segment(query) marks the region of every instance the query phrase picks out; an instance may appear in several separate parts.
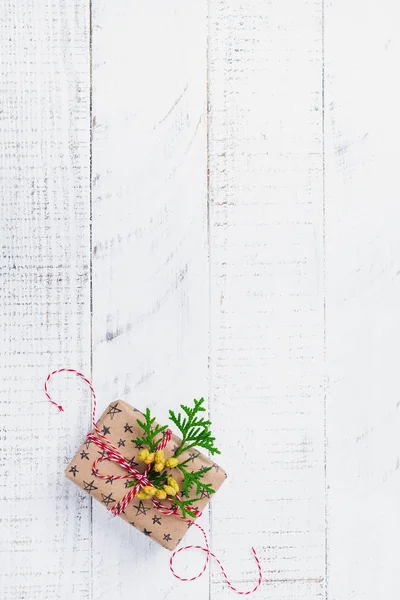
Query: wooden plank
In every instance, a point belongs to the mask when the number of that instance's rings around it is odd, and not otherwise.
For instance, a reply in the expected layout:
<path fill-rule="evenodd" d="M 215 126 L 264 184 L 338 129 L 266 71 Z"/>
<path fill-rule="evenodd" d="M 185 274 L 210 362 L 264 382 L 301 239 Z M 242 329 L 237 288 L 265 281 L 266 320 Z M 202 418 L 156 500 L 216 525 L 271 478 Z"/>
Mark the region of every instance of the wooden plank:
<path fill-rule="evenodd" d="M 0 349 L 0 459 L 1 463 L 0 494 L 0 587 L 2 600 L 36 600 L 76 598 L 90 599 L 90 508 L 88 499 L 79 497 L 63 476 L 64 467 L 87 428 L 90 408 L 86 390 L 80 394 L 78 382 L 58 379 L 52 390 L 69 407 L 62 416 L 50 406 L 43 395 L 43 381 L 50 369 L 68 362 L 85 369 L 90 367 L 89 285 L 89 76 L 88 3 L 75 0 L 6 1 L 0 5 L 0 42 L 2 47 L 0 133 L 1 228 L 0 289 L 1 332 Z"/>
<path fill-rule="evenodd" d="M 206 223 L 206 1 L 187 4 L 185 0 L 159 1 L 149 4 L 124 0 L 115 4 L 103 0 L 94 4 L 93 19 L 93 308 L 94 378 L 99 391 L 101 408 L 112 399 L 120 397 L 139 407 L 150 406 L 160 420 L 166 420 L 168 407 L 207 394 L 208 288 Z M 169 553 L 118 519 L 111 519 L 102 506 L 95 506 L 93 540 L 93 595 L 97 600 L 114 597 L 120 600 L 149 597 L 186 599 L 188 592 L 202 598 L 208 592 L 207 575 L 189 588 L 173 579 L 168 567 Z M 193 573 L 202 558 L 187 556 Z"/>
<path fill-rule="evenodd" d="M 400 213 L 398 176 L 400 123 L 399 111 L 400 91 L 397 78 L 400 37 L 398 27 L 398 6 L 395 2 L 357 1 L 350 3 L 338 0 L 327 3 L 325 56 L 326 72 L 326 261 L 327 270 L 328 452 L 328 578 L 330 599 L 374 600 L 378 598 L 397 598 L 400 593 L 400 574 L 398 566 L 398 541 L 400 530 L 398 503 L 400 492 L 399 398 L 398 351 L 400 332 L 400 279 L 399 275 L 400 247 L 399 233 Z"/>
<path fill-rule="evenodd" d="M 221 440 L 229 480 L 212 504 L 212 545 L 239 588 L 248 589 L 257 576 L 249 548 L 253 545 L 259 550 L 265 574 L 260 597 L 276 600 L 324 598 L 325 543 L 324 526 L 324 361 L 322 151 L 322 18 L 320 2 L 283 3 L 273 0 L 267 3 L 217 0 L 210 3 L 209 92 L 210 131 L 209 140 L 211 258 L 211 380 L 210 413 Z M 229 598 L 231 593 L 224 585 L 219 571 L 214 571 L 211 589 L 212 599 Z"/>

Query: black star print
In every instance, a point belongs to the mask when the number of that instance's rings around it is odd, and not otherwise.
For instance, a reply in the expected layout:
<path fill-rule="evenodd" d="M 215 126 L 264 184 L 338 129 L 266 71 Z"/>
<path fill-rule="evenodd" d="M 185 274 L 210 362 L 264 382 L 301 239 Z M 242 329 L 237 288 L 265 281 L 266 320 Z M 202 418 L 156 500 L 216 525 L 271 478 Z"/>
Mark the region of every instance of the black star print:
<path fill-rule="evenodd" d="M 174 445 L 173 447 L 173 451 L 172 449 L 174 456 L 175 454 L 179 448 L 179 447 L 178 445 Z"/>
<path fill-rule="evenodd" d="M 161 518 L 159 516 L 155 515 L 154 515 L 152 519 L 153 524 L 157 524 L 156 523 L 161 525 Z"/>
<path fill-rule="evenodd" d="M 71 467 L 69 471 L 71 474 L 72 472 L 75 479 L 75 477 L 77 472 L 80 472 L 77 469 L 76 465 L 75 465 Z"/>
<path fill-rule="evenodd" d="M 85 443 L 86 449 L 88 449 L 90 444 L 92 443 L 92 440 L 87 440 Z"/>
<path fill-rule="evenodd" d="M 212 468 L 213 468 L 217 471 L 215 472 L 219 472 L 220 466 L 215 463 L 213 463 Z"/>
<path fill-rule="evenodd" d="M 130 459 L 126 461 L 130 464 L 130 466 L 134 467 L 139 465 L 139 463 L 135 462 L 134 459 L 136 457 L 133 457 Z"/>
<path fill-rule="evenodd" d="M 114 478 L 115 477 L 111 476 L 104 481 L 106 482 L 104 483 L 109 484 L 107 483 L 112 484 L 114 480 Z"/>
<path fill-rule="evenodd" d="M 143 414 L 139 409 L 135 408 L 133 408 L 133 412 L 138 412 L 143 415 Z"/>
<path fill-rule="evenodd" d="M 140 450 L 144 448 L 144 446 L 142 444 L 135 442 L 135 447 Z"/>
<path fill-rule="evenodd" d="M 135 523 L 133 521 L 129 521 L 129 525 L 130 524 L 133 526 L 135 526 Z"/>
<path fill-rule="evenodd" d="M 125 483 L 125 488 L 132 487 L 132 486 L 128 484 L 132 483 L 131 481 L 127 480 Z"/>
<path fill-rule="evenodd" d="M 163 540 L 164 539 L 166 541 L 172 541 L 172 539 L 169 533 L 168 534 L 164 534 Z"/>
<path fill-rule="evenodd" d="M 187 524 L 187 527 L 188 529 L 193 525 L 193 521 L 189 521 Z"/>
<path fill-rule="evenodd" d="M 102 452 L 98 451 L 98 454 L 104 459 L 106 456 L 107 458 L 107 451 L 105 450 L 100 451 Z"/>
<path fill-rule="evenodd" d="M 189 460 L 192 462 L 194 462 L 194 460 L 198 455 L 198 453 L 189 453 Z"/>
<path fill-rule="evenodd" d="M 201 495 L 200 497 L 201 499 L 206 498 L 210 499 L 210 494 L 206 489 L 202 489 L 201 491 Z"/>
<path fill-rule="evenodd" d="M 115 415 L 116 414 L 122 412 L 122 410 L 118 408 L 118 402 L 113 405 L 110 405 L 109 410 L 106 415 L 110 415 L 110 416 L 112 420 Z"/>
<path fill-rule="evenodd" d="M 132 426 L 127 423 L 126 424 L 124 427 L 124 431 L 127 432 L 133 433 L 133 429 L 131 428 L 134 426 Z"/>
<path fill-rule="evenodd" d="M 103 426 L 102 433 L 104 435 L 110 434 L 110 427 Z"/>
<path fill-rule="evenodd" d="M 102 503 L 103 503 L 108 507 L 110 503 L 116 502 L 116 500 L 112 498 L 112 494 L 106 495 L 102 493 L 101 492 L 102 499 Z"/>
<path fill-rule="evenodd" d="M 179 545 L 182 539 L 183 538 L 180 538 L 177 543 L 177 545 Z"/>
<path fill-rule="evenodd" d="M 125 444 L 126 440 L 124 439 L 120 439 L 118 443 L 118 447 L 124 446 L 125 448 Z"/>
<path fill-rule="evenodd" d="M 89 460 L 89 454 L 83 450 L 82 449 L 81 455 L 80 453 L 81 459 L 85 459 Z"/>
<path fill-rule="evenodd" d="M 84 486 L 84 490 L 89 492 L 89 494 L 93 491 L 98 489 L 97 487 L 92 484 L 94 484 L 94 480 L 91 481 L 93 482 L 88 483 L 84 481 L 83 482 Z"/>
<path fill-rule="evenodd" d="M 146 511 L 147 512 L 151 509 L 146 507 L 145 507 L 142 500 L 140 500 L 139 505 L 134 505 L 134 509 L 135 507 L 137 509 L 136 516 L 140 514 L 146 515 Z"/>
<path fill-rule="evenodd" d="M 145 528 L 144 527 L 143 533 L 148 536 L 150 536 L 152 532 L 148 530 Z"/>

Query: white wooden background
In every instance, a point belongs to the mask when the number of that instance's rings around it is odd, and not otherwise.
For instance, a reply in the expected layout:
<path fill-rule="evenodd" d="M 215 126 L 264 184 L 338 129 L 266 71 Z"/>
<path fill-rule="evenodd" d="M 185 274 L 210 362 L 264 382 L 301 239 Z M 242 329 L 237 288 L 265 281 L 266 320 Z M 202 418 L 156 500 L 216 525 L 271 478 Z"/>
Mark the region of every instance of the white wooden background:
<path fill-rule="evenodd" d="M 154 409 L 162 421 L 169 407 L 205 394 L 229 477 L 204 519 L 213 547 L 236 584 L 247 590 L 256 578 L 249 547 L 254 543 L 263 561 L 264 581 L 256 597 L 271 600 L 395 600 L 400 595 L 400 417 L 400 288 L 399 105 L 400 12 L 396 0 L 207 0 L 26 0 L 0 1 L 1 84 L 0 105 L 1 254 L 0 355 L 0 600 L 221 599 L 233 597 L 215 566 L 197 583 L 181 584 L 168 573 L 168 553 L 91 502 L 63 477 L 62 470 L 90 426 L 90 403 L 86 388 L 74 378 L 60 376 L 51 388 L 67 410 L 62 415 L 48 405 L 41 388 L 49 369 L 70 365 L 92 376 L 102 407 L 117 397 Z M 203 559 L 193 554 L 179 564 L 191 574 Z"/>

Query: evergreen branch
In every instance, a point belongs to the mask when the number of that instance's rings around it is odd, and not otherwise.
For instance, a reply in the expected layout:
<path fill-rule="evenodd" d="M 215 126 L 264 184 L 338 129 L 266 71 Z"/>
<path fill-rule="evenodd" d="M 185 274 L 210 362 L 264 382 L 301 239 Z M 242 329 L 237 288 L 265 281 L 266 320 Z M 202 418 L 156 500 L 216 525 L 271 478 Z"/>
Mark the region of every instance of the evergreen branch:
<path fill-rule="evenodd" d="M 170 409 L 169 416 L 171 420 L 181 432 L 182 436 L 182 440 L 178 449 L 175 453 L 175 456 L 178 456 L 190 448 L 197 446 L 204 448 L 212 454 L 220 454 L 220 452 L 214 445 L 215 439 L 212 435 L 210 428 L 211 422 L 206 419 L 198 417 L 198 413 L 205 412 L 204 404 L 204 397 L 199 400 L 194 399 L 194 405 L 192 408 L 184 405 L 180 405 L 185 416 L 181 413 L 176 414 Z"/>
<path fill-rule="evenodd" d="M 177 466 L 182 473 L 184 478 L 183 482 L 182 491 L 182 496 L 188 497 L 191 490 L 195 485 L 196 490 L 195 494 L 200 494 L 204 490 L 210 494 L 215 493 L 215 491 L 210 483 L 206 483 L 201 480 L 205 473 L 211 470 L 212 467 L 203 467 L 199 470 L 194 472 L 190 472 L 185 469 L 182 465 L 183 463 Z"/>
<path fill-rule="evenodd" d="M 156 419 L 151 417 L 150 409 L 147 408 L 144 415 L 145 419 L 144 423 L 138 419 L 137 420 L 138 425 L 142 428 L 144 432 L 142 436 L 131 441 L 134 443 L 149 446 L 150 451 L 153 452 L 156 450 L 158 444 L 162 438 L 156 439 L 158 435 L 162 433 L 168 426 L 153 425 Z"/>
<path fill-rule="evenodd" d="M 188 515 L 192 518 L 196 518 L 196 514 L 190 510 L 190 505 L 200 500 L 200 498 L 188 499 L 183 500 L 179 500 L 175 497 L 170 498 L 179 508 L 181 512 L 183 518 L 186 518 L 186 515 Z"/>

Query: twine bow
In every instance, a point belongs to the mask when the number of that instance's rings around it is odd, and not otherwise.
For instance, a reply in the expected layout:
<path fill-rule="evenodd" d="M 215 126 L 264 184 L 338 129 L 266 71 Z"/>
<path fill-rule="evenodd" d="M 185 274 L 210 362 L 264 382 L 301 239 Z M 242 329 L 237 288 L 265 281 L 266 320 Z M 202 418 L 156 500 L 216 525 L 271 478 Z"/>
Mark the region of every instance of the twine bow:
<path fill-rule="evenodd" d="M 92 424 L 95 433 L 89 432 L 86 437 L 101 449 L 102 455 L 93 462 L 92 471 L 96 477 L 110 481 L 133 478 L 138 482 L 131 487 L 127 494 L 112 507 L 107 509 L 115 516 L 120 515 L 142 488 L 152 484 L 147 477 L 152 465 L 148 465 L 143 473 L 138 472 L 111 442 L 101 432 L 97 426 L 95 416 L 96 418 L 97 401 L 94 389 L 90 381 L 79 371 L 69 368 L 62 368 L 52 371 L 47 377 L 44 384 L 45 396 L 61 413 L 64 409 L 53 400 L 48 391 L 48 382 L 54 375 L 64 372 L 73 373 L 82 379 L 88 386 L 93 397 Z M 202 576 L 206 569 L 210 557 L 215 559 L 223 575 L 228 586 L 239 595 L 250 595 L 258 589 L 262 581 L 262 572 L 261 565 L 254 547 L 251 548 L 258 570 L 258 580 L 254 588 L 248 591 L 241 591 L 234 587 L 228 578 L 220 561 L 210 549 L 206 532 L 199 524 L 192 520 L 184 517 L 179 512 L 179 507 L 173 503 L 170 507 L 161 504 L 156 498 L 150 497 L 154 507 L 161 513 L 165 515 L 173 515 L 193 525 L 200 530 L 204 538 L 205 546 L 193 545 L 183 546 L 172 553 L 169 563 L 172 574 L 181 581 L 193 581 Z M 188 549 L 197 549 L 206 554 L 204 566 L 198 574 L 190 578 L 184 578 L 177 574 L 173 567 L 174 560 L 177 554 Z M 121 466 L 128 473 L 125 475 L 106 475 L 99 473 L 98 464 L 105 460 L 114 462 Z M 167 429 L 158 445 L 156 450 L 163 450 L 171 439 L 172 434 L 171 430 Z M 187 505 L 187 509 L 194 513 L 196 518 L 203 514 L 199 510 Z M 181 497 L 177 494 L 177 498 L 181 501 Z"/>

